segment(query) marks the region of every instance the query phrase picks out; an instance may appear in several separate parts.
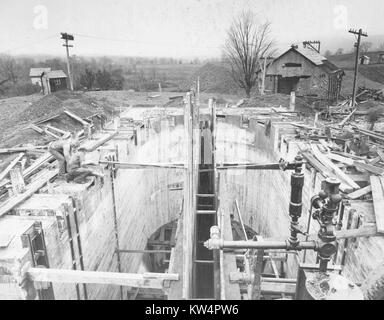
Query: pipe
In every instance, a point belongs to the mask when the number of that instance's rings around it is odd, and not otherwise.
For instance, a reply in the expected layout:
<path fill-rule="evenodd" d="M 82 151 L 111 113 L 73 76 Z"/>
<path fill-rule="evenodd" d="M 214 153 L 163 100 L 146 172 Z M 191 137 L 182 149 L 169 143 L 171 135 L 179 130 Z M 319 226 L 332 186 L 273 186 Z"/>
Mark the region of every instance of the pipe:
<path fill-rule="evenodd" d="M 220 239 L 211 238 L 204 243 L 204 246 L 210 250 L 217 249 L 275 249 L 294 250 L 298 251 L 299 250 L 308 249 L 317 250 L 317 242 L 313 241 L 300 242 L 296 244 L 292 244 L 288 241 L 228 241 Z"/>

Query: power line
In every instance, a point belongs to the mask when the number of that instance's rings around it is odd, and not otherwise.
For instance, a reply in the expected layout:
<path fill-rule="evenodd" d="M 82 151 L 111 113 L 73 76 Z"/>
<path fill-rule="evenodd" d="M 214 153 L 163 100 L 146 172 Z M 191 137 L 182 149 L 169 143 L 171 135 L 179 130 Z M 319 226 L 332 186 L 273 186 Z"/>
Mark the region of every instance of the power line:
<path fill-rule="evenodd" d="M 42 39 L 26 43 L 26 44 L 19 46 L 15 47 L 11 47 L 7 49 L 0 52 L 1 53 L 5 53 L 17 50 L 21 48 L 29 47 L 29 46 L 40 43 L 47 40 L 54 38 L 58 35 L 56 33 Z"/>

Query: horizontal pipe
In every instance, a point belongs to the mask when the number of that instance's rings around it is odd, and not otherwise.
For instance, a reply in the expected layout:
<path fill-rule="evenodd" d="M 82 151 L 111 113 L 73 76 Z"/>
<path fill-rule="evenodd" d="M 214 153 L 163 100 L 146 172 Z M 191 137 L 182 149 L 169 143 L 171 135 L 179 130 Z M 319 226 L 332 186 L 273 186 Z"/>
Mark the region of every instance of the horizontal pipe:
<path fill-rule="evenodd" d="M 210 239 L 205 242 L 205 246 L 209 249 L 270 249 L 276 249 L 295 250 L 299 250 L 310 249 L 314 250 L 318 247 L 315 241 L 300 242 L 296 245 L 292 245 L 289 241 L 227 241 L 220 239 Z"/>
<path fill-rule="evenodd" d="M 159 168 L 180 169 L 185 169 L 184 165 L 182 164 L 137 164 L 124 162 L 106 161 L 101 161 L 99 162 L 100 164 L 113 165 L 117 167 L 117 168 L 126 169 L 134 169 Z"/>
<path fill-rule="evenodd" d="M 138 250 L 122 249 L 118 249 L 120 250 L 116 250 L 116 252 L 123 253 L 171 253 L 171 250 Z"/>

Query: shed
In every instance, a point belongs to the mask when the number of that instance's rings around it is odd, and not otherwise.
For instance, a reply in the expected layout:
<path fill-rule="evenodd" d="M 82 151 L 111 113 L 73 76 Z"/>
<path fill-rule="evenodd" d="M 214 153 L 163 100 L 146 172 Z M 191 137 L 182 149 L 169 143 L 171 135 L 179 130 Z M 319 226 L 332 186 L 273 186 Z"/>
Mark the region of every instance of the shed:
<path fill-rule="evenodd" d="M 50 72 L 51 70 L 51 68 L 31 68 L 30 71 L 29 77 L 30 77 L 32 84 L 42 86 L 42 77 L 45 72 Z"/>
<path fill-rule="evenodd" d="M 338 100 L 341 88 L 342 78 L 344 74 L 343 70 L 332 63 L 315 50 L 310 48 L 305 48 L 297 46 L 291 46 L 291 48 L 267 65 L 265 86 L 267 90 L 277 93 L 289 94 L 294 90 L 298 95 L 309 96 L 313 96 L 323 100 L 334 101 Z M 263 73 L 259 71 L 259 78 Z"/>
<path fill-rule="evenodd" d="M 54 70 L 52 71 L 44 72 L 43 77 L 42 76 L 43 82 L 42 80 L 43 85 L 44 93 L 47 94 L 58 91 L 67 89 L 67 75 L 61 70 Z"/>

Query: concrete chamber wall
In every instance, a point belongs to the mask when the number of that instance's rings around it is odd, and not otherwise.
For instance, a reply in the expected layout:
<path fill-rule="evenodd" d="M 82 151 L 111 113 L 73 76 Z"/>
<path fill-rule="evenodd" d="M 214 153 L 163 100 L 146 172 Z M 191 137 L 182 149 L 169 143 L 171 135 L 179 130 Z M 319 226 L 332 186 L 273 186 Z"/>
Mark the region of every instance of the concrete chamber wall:
<path fill-rule="evenodd" d="M 53 221 L 44 230 L 48 259 L 50 268 L 72 269 L 71 241 L 67 228 L 71 229 L 77 270 L 80 269 L 80 255 L 77 237 L 74 210 L 77 210 L 78 225 L 83 257 L 84 270 L 118 272 L 117 264 L 114 211 L 111 182 L 109 170 L 104 170 L 105 176 L 103 185 L 98 178 L 94 184 L 68 184 L 62 181 L 56 181 L 43 190 L 46 194 L 36 194 L 14 210 L 13 214 L 20 215 L 35 216 L 35 220 L 44 220 L 49 215 Z M 116 218 L 120 249 L 145 249 L 147 239 L 161 226 L 179 217 L 182 201 L 182 191 L 170 191 L 171 188 L 184 182 L 184 170 L 176 169 L 117 169 L 117 171 L 115 180 Z M 138 145 L 134 146 L 134 140 L 117 137 L 102 148 L 113 150 L 117 144 L 119 161 L 133 163 L 183 163 L 185 155 L 184 148 L 184 129 L 182 125 L 170 126 L 165 121 L 157 132 L 143 130 L 139 134 Z M 120 286 L 86 284 L 88 299 L 120 299 Z M 141 264 L 142 254 L 121 254 L 121 272 L 137 272 Z M 53 284 L 55 299 L 77 299 L 75 284 L 58 284 Z M 83 286 L 80 286 L 80 299 L 84 298 Z M 70 226 L 66 222 L 67 212 L 70 218 Z M 96 151 L 95 158 L 99 157 Z M 125 292 L 123 298 L 127 298 Z"/>
<path fill-rule="evenodd" d="M 265 238 L 287 239 L 290 233 L 289 229 L 290 221 L 289 212 L 290 190 L 290 171 L 272 170 L 227 170 L 220 174 L 219 198 L 234 202 L 238 200 L 240 210 L 245 223 Z M 258 163 L 277 162 L 282 158 L 287 161 L 293 161 L 298 151 L 297 143 L 284 135 L 294 132 L 291 126 L 281 123 L 273 123 L 270 130 L 252 118 L 247 128 L 242 127 L 241 117 L 233 116 L 229 116 L 219 122 L 217 128 L 217 162 L 253 162 Z M 342 274 L 359 284 L 382 262 L 384 254 L 384 240 L 381 236 L 371 238 L 360 238 L 347 241 L 340 241 L 339 252 L 335 258 L 335 264 L 344 264 Z M 342 229 L 360 227 L 375 220 L 371 202 L 363 201 L 350 201 L 345 208 Z M 321 183 L 325 178 L 308 167 L 303 169 L 305 180 L 303 191 L 303 210 L 300 224 L 307 230 L 310 200 L 313 195 L 318 193 L 321 188 Z M 288 263 L 287 277 L 296 277 L 298 261 L 303 261 L 303 251 L 297 257 L 290 255 Z M 314 252 L 307 251 L 305 263 L 312 263 L 316 261 Z M 317 233 L 319 227 L 317 221 L 312 221 L 310 227 L 310 234 Z M 230 212 L 237 221 L 238 217 L 234 204 Z M 305 239 L 303 235 L 299 235 L 300 239 Z"/>

